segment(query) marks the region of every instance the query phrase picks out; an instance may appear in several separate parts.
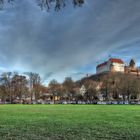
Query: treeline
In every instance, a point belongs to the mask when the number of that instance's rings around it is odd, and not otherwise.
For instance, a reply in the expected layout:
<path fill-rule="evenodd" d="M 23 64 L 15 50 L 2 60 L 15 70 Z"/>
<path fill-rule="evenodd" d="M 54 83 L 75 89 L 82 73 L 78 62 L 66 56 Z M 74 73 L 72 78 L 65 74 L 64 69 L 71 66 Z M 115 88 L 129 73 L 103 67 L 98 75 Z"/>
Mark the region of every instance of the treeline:
<path fill-rule="evenodd" d="M 129 74 L 115 73 L 109 73 L 98 77 L 96 80 L 89 77 L 88 77 L 83 80 L 76 82 L 73 81 L 70 77 L 65 79 L 65 81 L 61 84 L 59 84 L 56 80 L 52 80 L 49 85 L 49 88 L 51 92 L 55 97 L 56 95 L 60 97 L 60 100 L 64 100 L 68 102 L 73 101 L 76 103 L 80 101 L 80 102 L 89 103 L 96 103 L 99 101 L 125 101 L 123 102 L 127 101 L 129 103 L 133 101 L 140 101 L 140 78 L 136 75 Z"/>
<path fill-rule="evenodd" d="M 34 101 L 33 100 L 33 95 L 36 101 L 37 101 L 40 96 L 39 94 L 41 93 L 43 86 L 41 83 L 41 79 L 39 74 L 30 72 L 23 74 L 22 75 L 15 72 L 4 72 L 6 73 L 2 73 L 0 77 L 0 98 L 2 103 L 6 103 L 6 102 L 10 103 L 19 102 L 17 103 L 22 103 L 24 99 L 25 102 L 27 98 L 30 98 L 30 102 Z"/>
<path fill-rule="evenodd" d="M 86 103 L 96 103 L 99 101 L 127 101 L 128 103 L 134 101 L 140 101 L 140 79 L 139 77 L 135 75 L 116 73 L 110 73 L 100 76 L 96 79 L 91 79 L 93 78 L 88 77 L 83 80 L 77 81 L 78 82 L 73 81 L 71 77 L 67 77 L 62 83 L 57 82 L 55 79 L 51 80 L 48 86 L 47 87 L 43 85 L 40 75 L 36 73 L 29 72 L 23 73 L 25 74 L 20 74 L 13 72 L 6 72 L 1 74 L 0 79 L 0 102 L 3 103 L 39 103 L 41 100 L 41 103 L 65 103 L 63 102 L 72 103 L 77 103 L 81 102 Z"/>
<path fill-rule="evenodd" d="M 83 80 L 76 82 L 73 81 L 70 77 L 66 78 L 62 84 L 58 83 L 56 80 L 52 80 L 49 85 L 49 89 L 53 96 L 59 96 L 60 98 L 60 100 L 64 100 L 68 102 L 73 101 L 75 101 L 75 103 L 79 101 L 87 103 L 95 103 L 98 101 L 127 101 L 129 102 L 138 100 L 136 101 L 139 101 L 140 99 L 140 78 L 135 75 L 126 74 L 118 73 L 109 73 L 98 77 L 96 80 L 88 77 Z"/>
<path fill-rule="evenodd" d="M 137 75 L 130 74 L 116 73 L 110 73 L 106 75 L 101 78 L 102 85 L 100 89 L 100 93 L 102 93 L 107 100 L 113 99 L 117 100 L 122 99 L 123 101 L 127 101 L 130 102 L 132 100 L 140 100 L 140 77 Z"/>

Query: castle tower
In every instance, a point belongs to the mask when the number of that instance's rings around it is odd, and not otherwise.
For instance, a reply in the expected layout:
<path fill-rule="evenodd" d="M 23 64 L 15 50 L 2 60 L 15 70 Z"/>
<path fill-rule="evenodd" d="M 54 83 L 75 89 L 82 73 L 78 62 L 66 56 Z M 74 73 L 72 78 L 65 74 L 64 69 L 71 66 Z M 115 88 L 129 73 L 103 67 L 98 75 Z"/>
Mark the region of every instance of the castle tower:
<path fill-rule="evenodd" d="M 134 59 L 131 59 L 129 65 L 129 66 L 131 69 L 135 69 L 135 67 L 136 63 L 135 63 Z"/>

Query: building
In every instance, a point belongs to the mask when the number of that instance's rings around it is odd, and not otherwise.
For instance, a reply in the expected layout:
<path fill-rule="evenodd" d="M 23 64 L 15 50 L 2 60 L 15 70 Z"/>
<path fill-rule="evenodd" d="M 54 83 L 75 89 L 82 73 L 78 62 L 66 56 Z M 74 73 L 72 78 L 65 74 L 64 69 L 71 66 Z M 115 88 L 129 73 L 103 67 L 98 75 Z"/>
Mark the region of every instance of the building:
<path fill-rule="evenodd" d="M 96 72 L 97 76 L 99 74 L 104 74 L 110 72 L 120 72 L 126 74 L 130 74 L 138 76 L 140 75 L 140 67 L 137 67 L 136 65 L 136 61 L 135 63 L 134 59 L 131 59 L 128 65 L 125 65 L 123 61 L 123 60 L 115 58 L 110 58 L 109 60 L 105 62 L 98 65 L 97 64 L 96 70 Z"/>
<path fill-rule="evenodd" d="M 140 74 L 140 68 L 138 67 L 136 67 L 136 63 L 133 58 L 132 60 L 131 58 L 129 65 L 127 66 L 125 66 L 124 72 L 127 74 L 131 74 L 139 76 Z"/>
<path fill-rule="evenodd" d="M 121 59 L 111 58 L 109 60 L 105 62 L 98 65 L 97 65 L 96 69 L 96 73 L 99 74 L 109 72 L 120 72 L 124 73 L 125 65 L 124 63 Z"/>
<path fill-rule="evenodd" d="M 79 91 L 80 94 L 83 95 L 86 93 L 86 89 L 84 85 L 82 85 Z"/>

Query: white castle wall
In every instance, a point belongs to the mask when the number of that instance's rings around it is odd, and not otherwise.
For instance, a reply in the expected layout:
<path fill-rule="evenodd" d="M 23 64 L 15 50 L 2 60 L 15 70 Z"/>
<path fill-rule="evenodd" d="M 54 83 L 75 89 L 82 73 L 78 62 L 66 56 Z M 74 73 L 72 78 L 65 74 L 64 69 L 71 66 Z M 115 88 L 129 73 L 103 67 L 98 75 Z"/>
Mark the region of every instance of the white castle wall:
<path fill-rule="evenodd" d="M 106 65 L 101 66 L 97 68 L 97 74 L 98 74 L 111 71 L 111 66 L 113 66 L 114 71 L 119 72 L 124 72 L 124 64 L 117 63 L 113 62 L 113 63 L 110 61 L 108 61 Z"/>
<path fill-rule="evenodd" d="M 107 63 L 107 64 L 97 68 L 97 74 L 100 74 L 101 73 L 110 71 L 110 63 Z"/>
<path fill-rule="evenodd" d="M 112 63 L 113 66 L 115 71 L 118 72 L 124 72 L 124 64 L 116 63 Z"/>

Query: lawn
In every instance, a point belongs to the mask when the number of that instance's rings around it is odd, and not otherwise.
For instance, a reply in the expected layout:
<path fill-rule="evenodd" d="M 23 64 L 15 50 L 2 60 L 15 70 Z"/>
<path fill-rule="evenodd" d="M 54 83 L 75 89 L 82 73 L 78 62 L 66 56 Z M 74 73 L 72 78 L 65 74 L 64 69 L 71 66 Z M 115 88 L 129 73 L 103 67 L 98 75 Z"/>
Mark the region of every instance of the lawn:
<path fill-rule="evenodd" d="M 0 140 L 140 140 L 140 106 L 126 105 L 0 105 Z"/>

